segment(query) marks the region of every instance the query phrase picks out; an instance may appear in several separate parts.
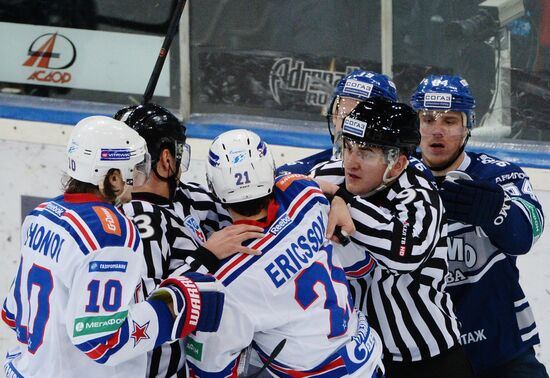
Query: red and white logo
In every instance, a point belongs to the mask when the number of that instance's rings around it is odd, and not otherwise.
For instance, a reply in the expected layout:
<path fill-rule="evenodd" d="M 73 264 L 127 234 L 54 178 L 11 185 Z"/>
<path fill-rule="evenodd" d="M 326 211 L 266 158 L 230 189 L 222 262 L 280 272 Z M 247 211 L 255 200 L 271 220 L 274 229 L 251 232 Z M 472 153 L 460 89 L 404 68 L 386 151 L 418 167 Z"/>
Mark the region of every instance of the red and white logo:
<path fill-rule="evenodd" d="M 133 323 L 133 331 L 131 335 L 131 339 L 132 337 L 134 341 L 134 349 L 137 345 L 143 339 L 150 339 L 150 337 L 147 333 L 147 329 L 149 325 L 149 322 L 145 323 L 144 325 L 140 325 L 134 321 L 132 321 Z"/>
<path fill-rule="evenodd" d="M 71 81 L 71 73 L 62 71 L 72 66 L 76 60 L 77 55 L 76 48 L 73 42 L 65 36 L 57 33 L 46 33 L 36 38 L 29 47 L 28 52 L 29 57 L 23 64 L 23 66 L 41 68 L 30 75 L 27 80 L 56 83 L 57 84 L 65 84 Z"/>

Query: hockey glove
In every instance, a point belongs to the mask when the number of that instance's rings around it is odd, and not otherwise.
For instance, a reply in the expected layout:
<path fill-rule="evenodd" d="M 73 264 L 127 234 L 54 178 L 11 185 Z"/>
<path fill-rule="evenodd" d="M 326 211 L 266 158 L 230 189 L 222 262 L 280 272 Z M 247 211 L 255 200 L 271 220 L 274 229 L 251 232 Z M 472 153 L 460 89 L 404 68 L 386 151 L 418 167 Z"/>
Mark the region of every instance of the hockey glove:
<path fill-rule="evenodd" d="M 510 207 L 510 198 L 502 188 L 502 187 L 496 184 L 487 182 L 478 182 L 462 179 L 458 179 L 453 181 L 445 180 L 442 185 L 443 190 L 439 192 L 443 202 L 448 218 L 454 220 L 473 225 L 478 226 L 485 230 L 496 227 L 503 223 L 507 215 L 507 211 Z"/>
<path fill-rule="evenodd" d="M 159 289 L 155 290 L 151 295 L 150 299 L 158 299 L 172 303 L 176 318 L 172 329 L 171 338 L 174 339 L 182 338 L 195 331 L 214 332 L 218 330 L 223 310 L 224 299 L 224 295 L 219 284 L 214 277 L 205 275 L 198 273 L 189 273 L 184 276 L 175 277 L 171 277 L 161 282 Z"/>

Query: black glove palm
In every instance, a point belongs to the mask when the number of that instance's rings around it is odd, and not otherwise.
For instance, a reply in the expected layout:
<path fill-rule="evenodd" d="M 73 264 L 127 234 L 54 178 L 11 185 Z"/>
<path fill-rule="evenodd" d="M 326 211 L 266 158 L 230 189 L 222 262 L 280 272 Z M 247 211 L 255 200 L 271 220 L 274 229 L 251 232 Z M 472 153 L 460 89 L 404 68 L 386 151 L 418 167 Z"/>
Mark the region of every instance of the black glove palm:
<path fill-rule="evenodd" d="M 504 220 L 507 215 L 510 198 L 500 186 L 496 184 L 487 182 L 477 182 L 461 179 L 453 181 L 445 180 L 442 185 L 443 190 L 440 193 L 448 218 L 454 220 L 481 227 L 485 230 L 499 226 Z"/>

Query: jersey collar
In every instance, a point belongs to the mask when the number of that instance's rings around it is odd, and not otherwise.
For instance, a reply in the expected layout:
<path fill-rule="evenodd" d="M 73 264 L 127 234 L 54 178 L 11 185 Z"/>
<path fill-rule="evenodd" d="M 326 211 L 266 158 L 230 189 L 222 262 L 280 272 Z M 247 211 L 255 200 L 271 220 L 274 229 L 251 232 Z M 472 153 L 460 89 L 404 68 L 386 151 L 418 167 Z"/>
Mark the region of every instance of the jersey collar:
<path fill-rule="evenodd" d="M 64 193 L 64 201 L 70 203 L 76 203 L 97 202 L 108 202 L 103 199 L 93 194 L 87 193 Z"/>
<path fill-rule="evenodd" d="M 277 214 L 279 207 L 279 205 L 274 198 L 269 202 L 267 212 L 267 216 L 261 219 L 257 220 L 252 220 L 244 219 L 235 221 L 234 224 L 245 224 L 257 226 L 261 227 L 265 229 L 269 227 L 277 218 Z"/>
<path fill-rule="evenodd" d="M 168 199 L 155 193 L 149 192 L 133 192 L 132 195 L 132 200 L 136 200 L 148 202 L 158 205 L 169 205 L 172 203 Z"/>

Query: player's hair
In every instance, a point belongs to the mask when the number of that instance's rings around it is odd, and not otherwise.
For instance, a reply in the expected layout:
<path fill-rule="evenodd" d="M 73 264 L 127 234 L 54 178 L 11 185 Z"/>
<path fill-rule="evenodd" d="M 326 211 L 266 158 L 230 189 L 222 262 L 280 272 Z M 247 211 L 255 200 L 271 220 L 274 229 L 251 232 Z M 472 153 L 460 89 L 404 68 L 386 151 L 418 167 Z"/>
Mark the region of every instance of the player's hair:
<path fill-rule="evenodd" d="M 71 194 L 82 194 L 86 193 L 91 194 L 95 194 L 99 192 L 99 187 L 96 185 L 78 180 L 67 175 L 67 179 L 62 183 L 62 188 L 64 193 Z M 116 195 L 109 181 L 109 177 L 118 169 L 110 169 L 105 176 L 103 183 L 103 197 L 108 201 L 113 201 L 116 199 Z"/>
<path fill-rule="evenodd" d="M 269 202 L 272 200 L 273 196 L 273 192 L 263 197 L 251 200 L 236 203 L 226 204 L 224 205 L 239 214 L 247 217 L 256 215 L 268 207 Z"/>

